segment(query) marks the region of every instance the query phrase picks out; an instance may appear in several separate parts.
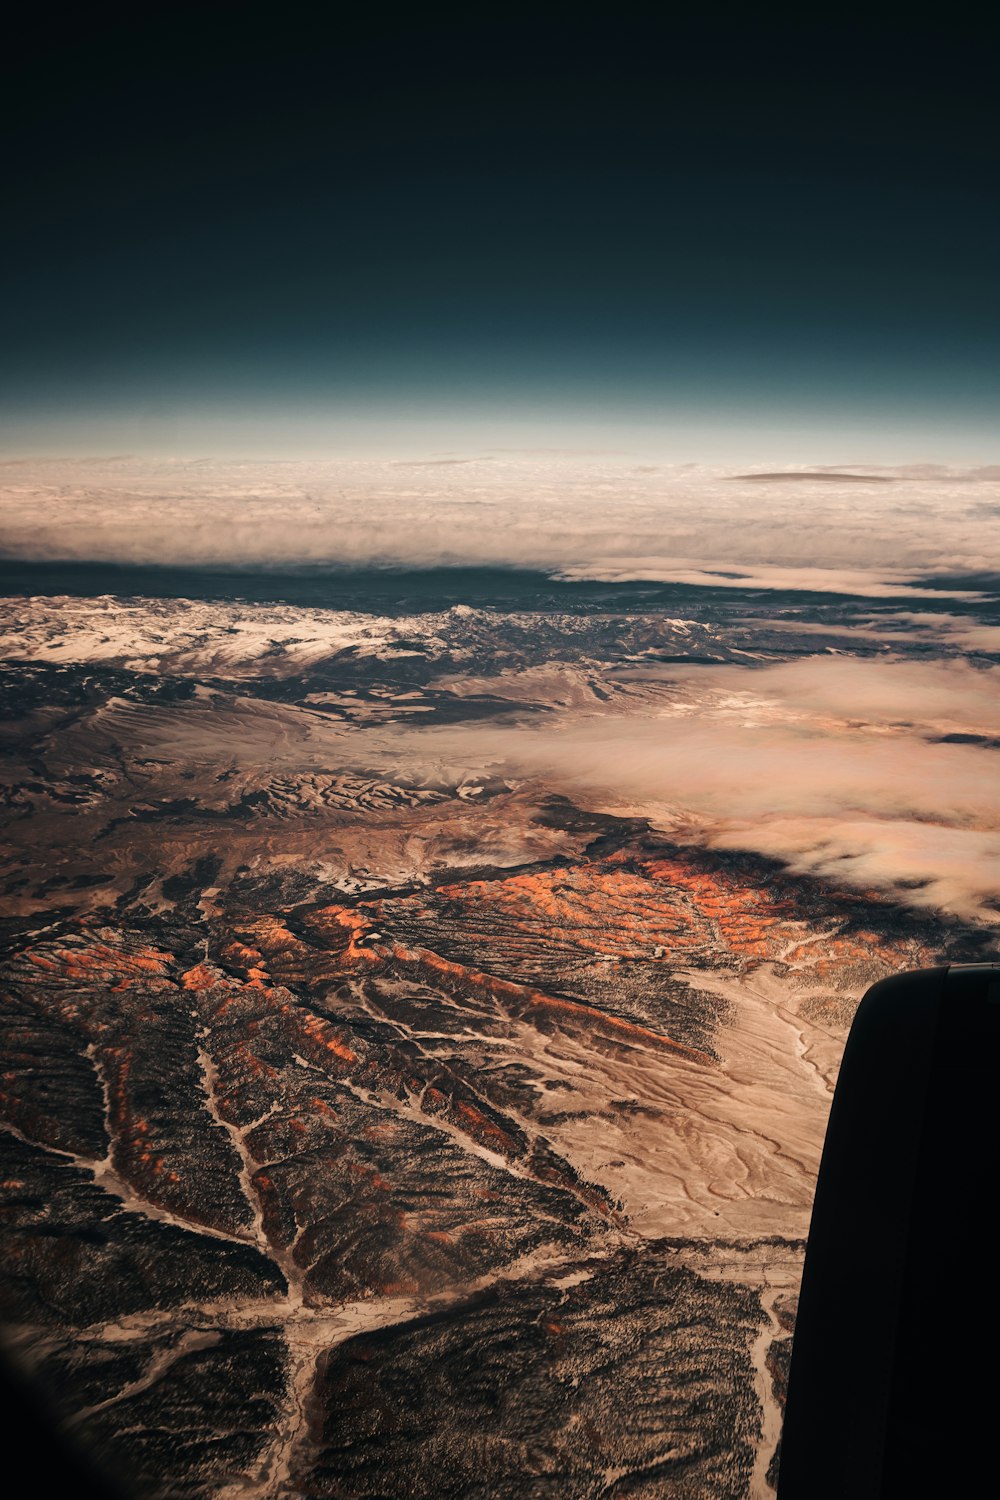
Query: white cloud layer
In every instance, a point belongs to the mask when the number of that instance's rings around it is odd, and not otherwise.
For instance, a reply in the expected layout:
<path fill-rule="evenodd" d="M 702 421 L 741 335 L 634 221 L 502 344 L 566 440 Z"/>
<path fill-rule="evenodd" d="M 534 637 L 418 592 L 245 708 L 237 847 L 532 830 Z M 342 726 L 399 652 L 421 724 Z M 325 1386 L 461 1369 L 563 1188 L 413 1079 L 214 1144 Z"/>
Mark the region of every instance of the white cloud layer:
<path fill-rule="evenodd" d="M 552 569 L 574 577 L 640 577 L 727 585 L 725 579 L 702 577 L 706 570 L 746 569 L 753 587 L 845 588 L 875 597 L 901 592 L 908 580 L 926 574 L 1000 568 L 1000 488 L 994 476 L 882 470 L 895 476 L 894 484 L 740 479 L 721 469 L 640 465 L 626 455 L 496 454 L 462 464 L 401 464 L 397 460 L 320 462 L 157 462 L 136 459 L 27 461 L 0 465 L 0 547 L 8 558 L 271 568 L 333 564 L 419 566 L 450 564 L 503 564 Z"/>
<path fill-rule="evenodd" d="M 548 725 L 410 731 L 395 747 L 402 756 L 462 763 L 498 763 L 608 810 L 642 814 L 682 837 L 719 847 L 744 849 L 781 859 L 798 871 L 889 892 L 908 903 L 994 921 L 1000 893 L 1000 757 L 996 750 L 972 743 L 939 743 L 943 732 L 1000 736 L 1000 668 L 976 669 L 961 661 L 917 663 L 820 657 L 758 670 L 724 667 L 676 672 L 677 698 L 640 718 L 630 697 L 628 713 L 569 714 Z"/>
<path fill-rule="evenodd" d="M 677 696 L 670 713 L 696 715 L 702 722 L 712 718 L 738 719 L 749 729 L 780 722 L 826 736 L 892 733 L 933 737 L 945 733 L 1000 733 L 1000 669 L 989 665 L 977 666 L 963 659 L 905 660 L 822 655 L 751 669 L 721 665 L 642 667 L 625 674 L 633 681 L 652 680 L 674 684 Z"/>
<path fill-rule="evenodd" d="M 927 588 L 912 584 L 913 572 L 874 566 L 870 569 L 803 566 L 775 566 L 762 563 L 743 564 L 735 573 L 733 557 L 701 560 L 679 557 L 649 557 L 641 560 L 594 559 L 587 563 L 559 570 L 558 576 L 567 580 L 591 580 L 613 583 L 679 583 L 711 588 L 825 592 L 877 598 L 898 598 L 927 597 Z M 938 597 L 979 597 L 977 591 L 937 589 Z"/>
<path fill-rule="evenodd" d="M 854 643 L 873 641 L 888 647 L 913 642 L 939 649 L 943 648 L 972 655 L 1000 655 L 1000 625 L 966 616 L 935 612 L 896 609 L 876 615 L 855 614 L 853 619 L 834 622 L 810 620 L 781 619 L 781 631 L 786 634 L 843 638 L 837 643 L 848 648 Z M 745 618 L 742 624 L 773 629 L 774 620 Z"/>

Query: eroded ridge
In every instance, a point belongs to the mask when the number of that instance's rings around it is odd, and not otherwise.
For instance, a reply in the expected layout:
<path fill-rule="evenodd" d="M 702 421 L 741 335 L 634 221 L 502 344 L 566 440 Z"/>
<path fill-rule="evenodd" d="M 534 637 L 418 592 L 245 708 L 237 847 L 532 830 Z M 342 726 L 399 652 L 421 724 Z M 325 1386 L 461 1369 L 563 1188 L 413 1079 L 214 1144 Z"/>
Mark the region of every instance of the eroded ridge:
<path fill-rule="evenodd" d="M 218 862 L 193 854 L 168 911 L 153 912 L 138 898 L 25 933 L 5 965 L 5 1049 L 0 1075 L 5 1157 L 0 1189 L 8 1249 L 3 1311 L 11 1336 L 84 1438 L 144 1496 L 374 1496 L 390 1462 L 416 1496 L 447 1479 L 456 1495 L 515 1492 L 527 1473 L 540 1494 L 766 1494 L 774 1476 L 784 1334 L 775 1287 L 793 1290 L 832 1078 L 851 1007 L 870 976 L 926 961 L 933 950 L 879 903 L 777 878 L 751 861 L 678 851 L 637 826 L 548 802 L 538 816 L 567 825 L 581 846 L 513 869 L 450 871 L 422 885 L 338 892 L 297 879 L 225 879 Z"/>

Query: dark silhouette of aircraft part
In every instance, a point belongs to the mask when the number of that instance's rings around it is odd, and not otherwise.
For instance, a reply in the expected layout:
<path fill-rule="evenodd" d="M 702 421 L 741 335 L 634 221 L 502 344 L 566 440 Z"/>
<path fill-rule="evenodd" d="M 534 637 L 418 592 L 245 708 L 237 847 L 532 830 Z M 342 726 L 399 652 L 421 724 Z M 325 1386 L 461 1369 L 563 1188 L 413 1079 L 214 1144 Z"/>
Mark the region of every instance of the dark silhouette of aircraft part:
<path fill-rule="evenodd" d="M 793 1346 L 778 1484 L 778 1500 L 907 1500 L 919 1494 L 960 1499 L 997 1491 L 1000 1304 L 994 1231 L 1000 1134 L 1000 964 L 920 970 L 883 980 L 868 990 L 851 1028 L 832 1107 L 816 1191 Z"/>

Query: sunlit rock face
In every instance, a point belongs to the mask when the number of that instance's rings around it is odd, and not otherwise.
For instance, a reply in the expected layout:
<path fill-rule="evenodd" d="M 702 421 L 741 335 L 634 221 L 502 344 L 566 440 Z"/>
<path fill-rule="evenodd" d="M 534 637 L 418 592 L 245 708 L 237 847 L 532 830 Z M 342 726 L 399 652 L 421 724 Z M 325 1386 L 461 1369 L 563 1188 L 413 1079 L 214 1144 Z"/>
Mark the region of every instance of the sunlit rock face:
<path fill-rule="evenodd" d="M 491 583 L 456 571 L 414 610 L 403 582 L 396 610 L 365 611 L 361 585 L 327 577 L 325 605 L 274 578 L 268 603 L 190 579 L 191 598 L 102 590 L 12 598 L 5 606 L 4 1054 L 0 1070 L 3 1313 L 9 1344 L 47 1389 L 74 1434 L 137 1496 L 730 1496 L 771 1494 L 797 1281 L 830 1096 L 853 1007 L 870 981 L 901 968 L 988 956 L 995 912 L 986 871 L 998 838 L 992 600 L 970 589 L 946 604 L 842 595 L 662 582 L 572 584 L 522 572 Z"/>

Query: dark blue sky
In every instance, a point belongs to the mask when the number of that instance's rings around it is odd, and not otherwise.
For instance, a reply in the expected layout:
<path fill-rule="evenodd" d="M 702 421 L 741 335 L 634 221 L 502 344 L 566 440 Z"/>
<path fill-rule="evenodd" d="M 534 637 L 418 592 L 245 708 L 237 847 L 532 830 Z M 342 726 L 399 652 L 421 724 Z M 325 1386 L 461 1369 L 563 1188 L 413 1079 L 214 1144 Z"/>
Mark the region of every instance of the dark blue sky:
<path fill-rule="evenodd" d="M 180 430 L 197 414 L 200 445 L 210 444 L 214 416 L 249 414 L 278 449 L 305 412 L 315 439 L 329 417 L 332 445 L 360 417 L 376 443 L 381 418 L 430 418 L 439 443 L 450 422 L 488 438 L 491 419 L 698 431 L 688 458 L 706 458 L 728 428 L 816 432 L 820 460 L 824 430 L 887 435 L 888 456 L 993 456 L 1000 387 L 995 39 L 958 14 L 776 16 L 741 7 L 700 8 L 698 22 L 650 8 L 641 20 L 550 11 L 542 22 L 499 7 L 490 15 L 314 20 L 277 6 L 266 21 L 230 5 L 117 20 L 80 14 L 63 29 L 25 33 L 9 95 L 2 372 L 5 450 L 78 447 L 89 423 L 101 439 Z"/>

